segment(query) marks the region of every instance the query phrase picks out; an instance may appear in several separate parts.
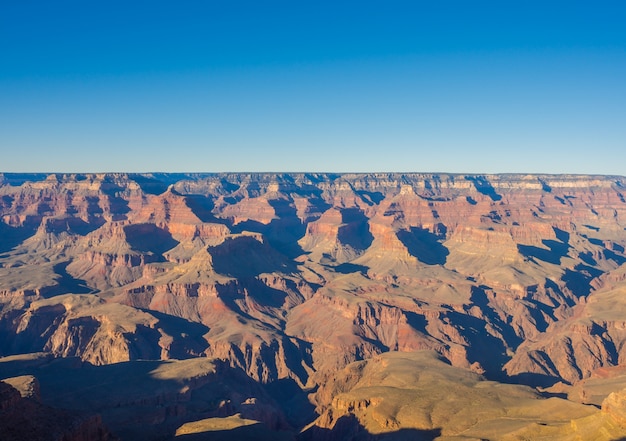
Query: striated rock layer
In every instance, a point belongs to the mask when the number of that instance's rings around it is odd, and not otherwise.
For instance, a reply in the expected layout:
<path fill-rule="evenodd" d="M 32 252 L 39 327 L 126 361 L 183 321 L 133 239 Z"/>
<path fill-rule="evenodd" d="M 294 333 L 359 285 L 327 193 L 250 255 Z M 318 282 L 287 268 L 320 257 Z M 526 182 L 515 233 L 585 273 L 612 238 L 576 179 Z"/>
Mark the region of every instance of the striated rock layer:
<path fill-rule="evenodd" d="M 308 397 L 320 413 L 333 403 L 334 394 L 322 387 L 347 365 L 388 352 L 434 351 L 453 366 L 495 380 L 574 390 L 601 370 L 623 366 L 626 340 L 623 294 L 626 289 L 626 177 L 562 175 L 328 174 L 106 174 L 0 175 L 0 356 L 43 351 L 58 357 L 75 357 L 94 366 L 138 360 L 161 360 L 206 357 L 225 360 L 229 366 L 284 395 L 284 390 L 316 391 Z M 309 421 L 307 406 L 293 398 L 284 410 L 294 428 Z"/>

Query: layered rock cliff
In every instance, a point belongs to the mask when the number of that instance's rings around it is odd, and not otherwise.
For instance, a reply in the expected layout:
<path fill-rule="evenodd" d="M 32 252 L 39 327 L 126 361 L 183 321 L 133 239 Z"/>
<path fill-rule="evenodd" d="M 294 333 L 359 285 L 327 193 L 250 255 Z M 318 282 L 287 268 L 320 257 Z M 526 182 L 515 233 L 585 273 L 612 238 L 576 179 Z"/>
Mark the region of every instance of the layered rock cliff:
<path fill-rule="evenodd" d="M 59 357 L 76 357 L 95 366 L 142 359 L 220 358 L 265 385 L 293 382 L 303 391 L 324 383 L 348 364 L 389 352 L 435 351 L 454 366 L 497 380 L 514 381 L 533 386 L 574 385 L 602 369 L 623 364 L 626 336 L 621 297 L 626 285 L 626 178 L 605 176 L 392 174 L 301 174 L 168 174 L 0 175 L 0 355 L 45 351 Z M 311 398 L 318 406 L 328 406 L 333 398 L 321 389 Z"/>

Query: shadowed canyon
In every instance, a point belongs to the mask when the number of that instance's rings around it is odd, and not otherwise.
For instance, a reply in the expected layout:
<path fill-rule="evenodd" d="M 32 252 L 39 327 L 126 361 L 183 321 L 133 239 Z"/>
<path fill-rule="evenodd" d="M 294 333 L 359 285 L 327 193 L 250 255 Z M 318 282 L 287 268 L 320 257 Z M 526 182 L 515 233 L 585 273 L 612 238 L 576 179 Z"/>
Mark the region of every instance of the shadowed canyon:
<path fill-rule="evenodd" d="M 626 177 L 570 175 L 328 174 L 154 174 L 0 174 L 0 432 L 2 440 L 286 440 L 626 440 Z"/>

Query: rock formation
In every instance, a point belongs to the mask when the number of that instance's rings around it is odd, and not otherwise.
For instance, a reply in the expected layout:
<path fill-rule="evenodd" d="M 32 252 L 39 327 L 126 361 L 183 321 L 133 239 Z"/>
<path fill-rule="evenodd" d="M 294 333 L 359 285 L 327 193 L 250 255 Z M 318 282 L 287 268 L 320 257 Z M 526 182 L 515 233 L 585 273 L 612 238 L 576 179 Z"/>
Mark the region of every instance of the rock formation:
<path fill-rule="evenodd" d="M 30 395 L 22 396 L 18 390 L 9 383 L 22 383 L 24 379 L 8 379 L 0 382 L 0 432 L 3 441 L 21 441 L 25 440 L 42 441 L 114 441 L 115 439 L 103 425 L 99 416 L 95 415 L 82 415 L 77 412 L 69 412 L 41 404 L 39 396 Z"/>
<path fill-rule="evenodd" d="M 294 431 L 314 419 L 313 406 L 327 421 L 318 427 L 333 431 L 327 412 L 339 393 L 323 385 L 337 382 L 336 374 L 353 362 L 376 360 L 383 353 L 433 351 L 453 368 L 493 381 L 514 382 L 569 396 L 573 400 L 589 404 L 581 394 L 592 389 L 596 406 L 611 392 L 626 387 L 613 378 L 613 391 L 593 386 L 600 373 L 624 365 L 626 265 L 626 177 L 563 175 L 329 174 L 0 174 L 0 356 L 42 352 L 83 363 L 85 367 L 146 360 L 222 359 L 228 367 L 263 385 L 280 399 L 265 401 L 289 421 L 280 423 Z M 360 414 L 343 415 L 360 421 Z M 13 375 L 31 374 L 27 369 Z"/>

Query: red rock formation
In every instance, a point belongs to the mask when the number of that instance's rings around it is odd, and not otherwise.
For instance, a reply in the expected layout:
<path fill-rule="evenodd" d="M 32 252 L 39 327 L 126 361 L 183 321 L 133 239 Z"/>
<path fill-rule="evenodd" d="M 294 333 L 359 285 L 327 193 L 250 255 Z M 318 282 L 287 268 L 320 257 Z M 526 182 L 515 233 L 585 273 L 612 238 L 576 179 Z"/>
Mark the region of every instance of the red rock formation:
<path fill-rule="evenodd" d="M 610 315 L 606 303 L 614 301 L 625 280 L 626 181 L 622 177 L 506 175 L 482 176 L 410 174 L 328 175 L 317 174 L 136 175 L 116 174 L 60 175 L 22 177 L 3 175 L 0 191 L 0 300 L 1 354 L 44 349 L 61 356 L 75 355 L 96 364 L 143 358 L 185 358 L 202 354 L 223 358 L 264 383 L 286 378 L 308 386 L 346 364 L 388 351 L 436 350 L 455 365 L 496 377 L 506 375 L 574 383 L 600 367 L 623 363 L 622 348 L 626 342 L 622 320 Z"/>

